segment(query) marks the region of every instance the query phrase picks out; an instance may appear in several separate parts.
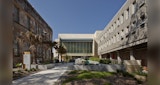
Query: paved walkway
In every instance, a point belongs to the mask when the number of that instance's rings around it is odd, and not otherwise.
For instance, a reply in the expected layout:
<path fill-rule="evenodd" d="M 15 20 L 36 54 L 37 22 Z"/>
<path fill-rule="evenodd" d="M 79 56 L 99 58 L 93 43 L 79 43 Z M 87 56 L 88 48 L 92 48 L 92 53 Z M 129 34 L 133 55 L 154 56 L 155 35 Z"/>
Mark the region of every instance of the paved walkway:
<path fill-rule="evenodd" d="M 59 65 L 52 69 L 47 70 L 39 72 L 23 78 L 16 80 L 14 80 L 12 85 L 54 85 L 54 81 L 55 83 L 65 71 L 66 73 L 68 66 L 68 64 L 62 64 L 64 65 Z"/>

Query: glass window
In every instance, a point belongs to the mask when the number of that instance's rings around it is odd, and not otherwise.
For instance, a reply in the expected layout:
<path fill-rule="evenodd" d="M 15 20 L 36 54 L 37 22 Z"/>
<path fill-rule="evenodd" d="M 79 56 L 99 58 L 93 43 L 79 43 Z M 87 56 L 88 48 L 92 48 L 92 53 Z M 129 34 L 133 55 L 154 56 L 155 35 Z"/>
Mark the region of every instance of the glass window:
<path fill-rule="evenodd" d="M 27 16 L 26 26 L 30 31 L 30 17 Z"/>
<path fill-rule="evenodd" d="M 18 8 L 14 6 L 13 15 L 13 20 L 17 22 L 19 22 L 19 9 Z"/>
<path fill-rule="evenodd" d="M 38 34 L 38 25 L 35 21 L 35 30 L 34 28 L 35 32 L 36 33 Z"/>

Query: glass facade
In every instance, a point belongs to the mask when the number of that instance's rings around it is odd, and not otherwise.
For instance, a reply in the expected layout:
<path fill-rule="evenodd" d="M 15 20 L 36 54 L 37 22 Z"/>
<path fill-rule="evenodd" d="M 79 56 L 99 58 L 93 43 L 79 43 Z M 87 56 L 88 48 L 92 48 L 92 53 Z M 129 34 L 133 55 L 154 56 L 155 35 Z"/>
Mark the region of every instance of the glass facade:
<path fill-rule="evenodd" d="M 80 41 L 72 40 L 62 40 L 61 43 L 66 49 L 67 51 L 67 53 L 92 53 L 92 49 L 93 41 L 91 40 L 78 40 Z"/>

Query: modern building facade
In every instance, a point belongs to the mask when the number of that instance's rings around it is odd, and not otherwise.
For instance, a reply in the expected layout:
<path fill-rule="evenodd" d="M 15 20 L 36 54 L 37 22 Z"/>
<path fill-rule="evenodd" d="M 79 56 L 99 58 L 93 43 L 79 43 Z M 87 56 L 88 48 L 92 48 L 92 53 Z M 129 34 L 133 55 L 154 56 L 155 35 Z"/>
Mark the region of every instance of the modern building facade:
<path fill-rule="evenodd" d="M 81 57 L 85 58 L 88 57 L 94 56 L 96 55 L 95 48 L 95 43 L 96 45 L 94 38 L 94 34 L 59 34 L 59 42 L 67 51 L 67 53 L 63 55 L 66 56 L 64 55 L 69 56 L 71 56 L 73 59 Z"/>
<path fill-rule="evenodd" d="M 13 35 L 14 39 L 13 44 L 14 42 L 13 55 L 13 61 L 14 65 L 18 63 L 22 63 L 23 59 L 23 55 L 24 51 L 30 51 L 29 49 L 31 45 L 30 40 L 29 42 L 26 38 L 25 39 L 23 34 L 24 34 L 28 31 L 35 35 L 41 36 L 43 42 L 46 41 L 52 41 L 52 30 L 51 28 L 43 19 L 38 13 L 31 5 L 27 0 L 13 0 L 14 7 L 13 8 Z M 36 45 L 36 53 L 35 51 L 36 59 L 37 60 L 36 62 L 48 60 L 51 59 L 52 55 L 51 50 L 52 50 L 48 45 L 41 43 L 40 43 Z M 18 39 L 19 37 L 19 41 Z"/>
<path fill-rule="evenodd" d="M 109 23 L 99 35 L 97 36 L 98 38 L 96 39 L 98 44 L 98 55 L 102 58 L 107 58 L 114 59 L 119 61 L 128 60 L 139 60 L 138 63 L 143 66 L 147 66 L 147 19 L 147 9 L 146 0 L 126 0 L 125 4 L 124 4 L 121 8 Z"/>

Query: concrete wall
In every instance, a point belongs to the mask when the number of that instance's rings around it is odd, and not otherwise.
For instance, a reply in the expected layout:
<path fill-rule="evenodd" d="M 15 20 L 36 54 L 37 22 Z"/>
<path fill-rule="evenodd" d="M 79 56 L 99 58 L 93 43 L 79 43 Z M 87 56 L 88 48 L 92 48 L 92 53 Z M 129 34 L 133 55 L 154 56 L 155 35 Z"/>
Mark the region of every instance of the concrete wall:
<path fill-rule="evenodd" d="M 118 70 L 123 70 L 123 67 L 120 65 L 111 65 L 101 64 L 99 65 L 73 65 L 69 66 L 69 68 L 67 69 L 72 70 L 82 70 L 95 71 L 102 71 L 115 72 Z"/>
<path fill-rule="evenodd" d="M 110 57 L 114 58 L 114 56 L 117 56 L 117 52 L 118 52 L 121 59 L 124 60 L 130 60 L 138 59 L 143 60 L 143 65 L 146 65 L 146 55 L 143 54 L 144 51 L 146 54 L 146 51 L 142 50 L 136 51 L 139 49 L 147 48 L 147 46 L 141 48 L 140 44 L 141 45 L 143 45 L 147 43 L 148 42 L 147 33 L 147 21 L 148 23 L 147 14 L 147 9 L 146 0 L 126 0 L 126 2 L 117 13 L 110 22 L 98 36 L 97 40 L 98 44 L 98 55 L 100 56 L 108 54 L 110 55 Z M 135 48 L 136 47 L 138 48 Z"/>

